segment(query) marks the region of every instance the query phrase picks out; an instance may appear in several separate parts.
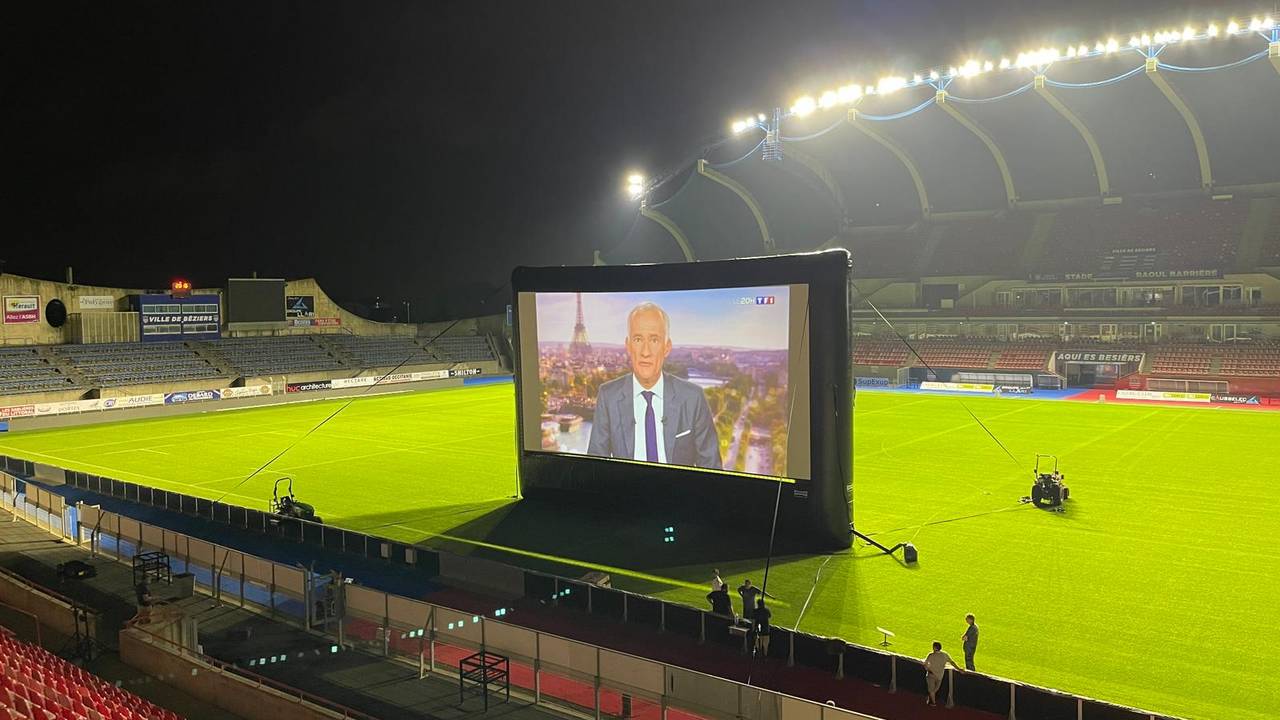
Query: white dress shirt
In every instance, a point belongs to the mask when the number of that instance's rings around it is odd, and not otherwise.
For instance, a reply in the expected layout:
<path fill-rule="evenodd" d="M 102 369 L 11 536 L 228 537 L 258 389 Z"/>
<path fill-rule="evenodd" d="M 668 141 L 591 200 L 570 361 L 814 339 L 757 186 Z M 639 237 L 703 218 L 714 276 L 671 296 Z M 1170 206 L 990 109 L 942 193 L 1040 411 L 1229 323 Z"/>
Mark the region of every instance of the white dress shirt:
<path fill-rule="evenodd" d="M 642 394 L 645 389 L 633 375 L 633 404 L 635 424 L 634 435 L 634 460 L 647 461 L 647 454 L 645 430 L 645 415 L 649 405 Z M 660 375 L 658 381 L 651 389 L 653 396 L 651 401 L 655 417 L 658 458 L 658 462 L 667 463 L 665 448 L 663 425 L 664 415 L 664 376 Z"/>

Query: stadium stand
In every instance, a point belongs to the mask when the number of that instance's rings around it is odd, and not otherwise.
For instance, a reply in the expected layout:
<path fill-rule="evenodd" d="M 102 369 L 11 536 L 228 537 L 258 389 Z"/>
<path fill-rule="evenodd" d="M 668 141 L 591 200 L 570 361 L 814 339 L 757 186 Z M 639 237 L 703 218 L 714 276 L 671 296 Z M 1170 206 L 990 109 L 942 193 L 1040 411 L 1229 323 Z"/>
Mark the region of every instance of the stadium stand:
<path fill-rule="evenodd" d="M 1280 345 L 1271 341 L 1223 349 L 1219 359 L 1220 364 L 1219 373 L 1226 376 L 1241 377 L 1280 377 Z"/>
<path fill-rule="evenodd" d="M 1274 206 L 1260 255 L 1260 266 L 1280 266 L 1280 201 L 1276 201 Z"/>
<path fill-rule="evenodd" d="M 925 275 L 986 275 L 990 274 L 1007 275 L 1015 272 L 1015 263 L 1018 257 L 1017 248 L 1026 242 L 1031 232 L 1031 218 L 1021 213 L 1006 217 L 1002 216 L 977 222 L 960 222 L 942 226 L 943 234 L 927 265 Z"/>
<path fill-rule="evenodd" d="M 206 343 L 208 347 L 225 359 L 229 366 L 242 376 L 268 375 L 295 372 L 309 372 L 341 369 L 343 363 L 315 341 L 314 336 L 287 336 L 283 337 L 259 337 L 223 339 Z"/>
<path fill-rule="evenodd" d="M 865 341 L 854 339 L 853 363 L 859 365 L 882 366 L 906 366 L 910 354 L 909 350 L 898 340 L 869 340 Z"/>
<path fill-rule="evenodd" d="M 1159 348 L 1152 356 L 1151 371 L 1155 373 L 1181 375 L 1203 375 L 1211 372 L 1215 356 L 1215 350 L 1209 346 L 1186 345 L 1174 345 Z"/>
<path fill-rule="evenodd" d="M 41 356 L 36 348 L 14 348 L 12 349 L 0 349 L 0 395 L 74 389 L 77 385 L 74 380 L 67 376 Z"/>
<path fill-rule="evenodd" d="M 115 387 L 140 384 L 173 382 L 221 377 L 222 373 L 198 355 L 184 342 L 166 343 L 115 343 L 53 346 L 53 352 L 66 359 L 96 387 Z"/>
<path fill-rule="evenodd" d="M 851 251 L 855 276 L 862 277 L 899 277 L 913 274 L 917 256 L 922 248 L 922 236 L 918 228 L 914 226 L 906 229 L 891 229 L 872 233 L 864 232 L 848 237 L 846 242 Z"/>
<path fill-rule="evenodd" d="M 1248 202 L 1182 198 L 1171 201 L 1134 201 L 1112 206 L 1065 209 L 1057 213 L 1042 269 L 1054 271 L 1083 271 L 1118 272 L 1135 270 L 1225 268 L 1233 264 L 1248 211 Z"/>
<path fill-rule="evenodd" d="M 912 364 L 917 365 L 923 364 L 933 367 L 962 368 L 987 368 L 996 349 L 991 344 L 958 340 L 934 340 L 916 347 L 920 355 Z"/>
<path fill-rule="evenodd" d="M 4 671 L 0 678 L 0 708 L 5 711 L 4 720 L 180 720 L 180 716 L 106 682 L 39 647 L 19 641 L 11 632 L 0 627 L 0 658 Z"/>
<path fill-rule="evenodd" d="M 1043 343 L 1034 343 L 1029 345 L 1023 344 L 1015 344 L 996 349 L 1000 353 L 994 365 L 995 369 L 1044 369 L 1048 364 L 1053 348 Z"/>
<path fill-rule="evenodd" d="M 446 336 L 436 338 L 427 345 L 427 350 L 446 362 L 480 362 L 497 360 L 486 336 Z"/>
<path fill-rule="evenodd" d="M 327 335 L 323 341 L 336 349 L 353 363 L 362 367 L 393 367 L 402 364 L 418 364 L 439 362 L 439 358 L 430 353 L 412 338 L 403 336 L 365 337 L 350 335 Z"/>

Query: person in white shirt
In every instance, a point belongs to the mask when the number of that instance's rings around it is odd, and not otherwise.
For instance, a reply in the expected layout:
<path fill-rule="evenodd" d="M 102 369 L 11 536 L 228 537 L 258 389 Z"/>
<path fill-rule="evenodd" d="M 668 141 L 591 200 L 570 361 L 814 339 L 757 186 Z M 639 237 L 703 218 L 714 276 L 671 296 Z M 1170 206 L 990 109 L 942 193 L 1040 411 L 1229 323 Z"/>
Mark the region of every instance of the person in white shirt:
<path fill-rule="evenodd" d="M 936 695 L 941 686 L 947 665 L 960 669 L 950 656 L 942 650 L 942 643 L 935 641 L 932 645 L 933 651 L 924 659 L 928 696 L 925 704 L 937 706 Z"/>
<path fill-rule="evenodd" d="M 713 569 L 713 576 L 711 582 L 711 591 L 716 592 L 723 588 L 725 584 L 721 577 L 719 569 Z"/>

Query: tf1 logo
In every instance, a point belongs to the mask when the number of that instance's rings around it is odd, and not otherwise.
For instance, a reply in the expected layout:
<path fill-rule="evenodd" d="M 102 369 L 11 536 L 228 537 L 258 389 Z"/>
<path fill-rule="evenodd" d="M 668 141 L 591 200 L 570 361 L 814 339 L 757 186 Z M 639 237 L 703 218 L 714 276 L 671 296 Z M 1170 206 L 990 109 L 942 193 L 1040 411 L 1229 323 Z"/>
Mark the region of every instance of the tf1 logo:
<path fill-rule="evenodd" d="M 756 296 L 754 297 L 739 297 L 735 302 L 735 304 L 742 305 L 771 305 L 775 304 L 776 296 Z"/>

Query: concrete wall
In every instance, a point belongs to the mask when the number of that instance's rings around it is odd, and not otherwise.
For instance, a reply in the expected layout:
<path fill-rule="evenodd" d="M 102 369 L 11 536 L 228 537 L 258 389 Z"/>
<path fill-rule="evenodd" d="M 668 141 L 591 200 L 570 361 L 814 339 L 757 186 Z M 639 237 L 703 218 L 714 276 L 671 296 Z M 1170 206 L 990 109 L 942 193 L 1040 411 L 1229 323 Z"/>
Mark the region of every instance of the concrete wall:
<path fill-rule="evenodd" d="M 66 306 L 68 313 L 80 313 L 79 298 L 83 296 L 110 296 L 116 300 L 116 310 L 125 309 L 123 299 L 129 295 L 141 293 L 141 290 L 82 285 L 70 285 L 60 282 L 3 274 L 0 278 L 0 296 L 26 295 L 40 297 L 40 322 L 28 324 L 5 324 L 0 321 L 0 345 L 56 344 L 67 342 L 70 337 L 70 327 L 53 328 L 48 325 L 45 316 L 45 305 L 52 299 L 60 299 Z"/>
<path fill-rule="evenodd" d="M 42 592 L 37 588 L 7 573 L 0 573 L 0 602 L 36 616 L 42 625 L 64 636 L 74 636 L 76 631 L 74 617 L 71 607 L 67 604 Z M 91 636 L 97 637 L 97 615 L 90 613 L 89 632 Z"/>
<path fill-rule="evenodd" d="M 248 720 L 329 720 L 343 718 L 342 714 L 325 709 L 270 687 L 261 685 L 208 663 L 196 656 L 168 649 L 141 630 L 126 628 L 119 633 L 119 653 L 123 662 L 198 699 Z"/>

